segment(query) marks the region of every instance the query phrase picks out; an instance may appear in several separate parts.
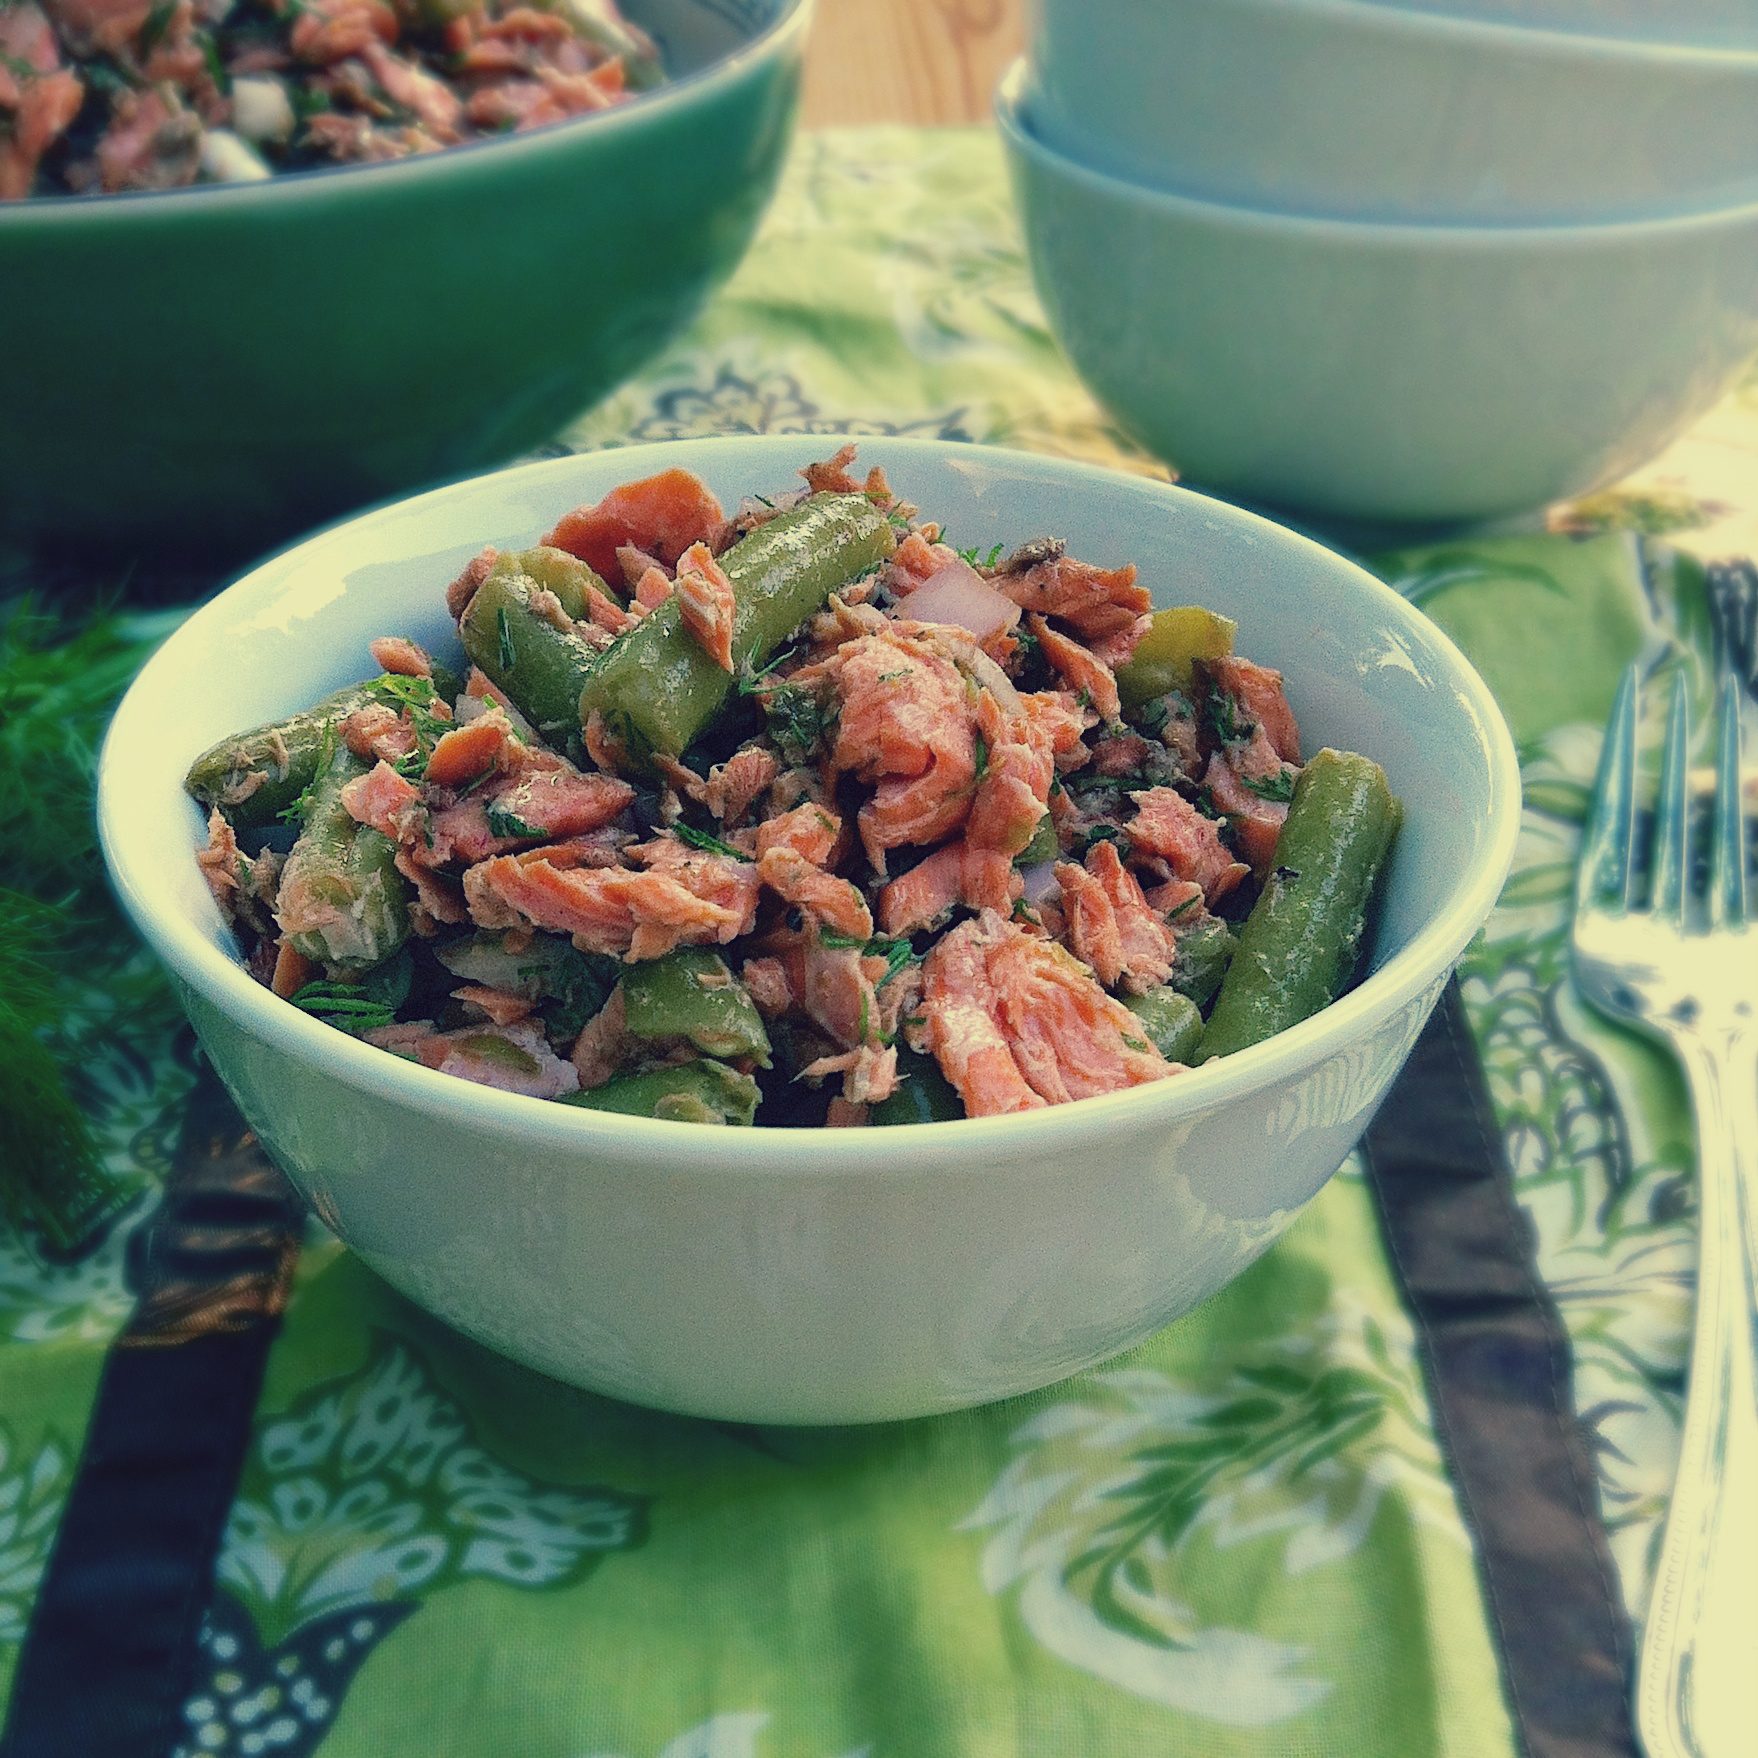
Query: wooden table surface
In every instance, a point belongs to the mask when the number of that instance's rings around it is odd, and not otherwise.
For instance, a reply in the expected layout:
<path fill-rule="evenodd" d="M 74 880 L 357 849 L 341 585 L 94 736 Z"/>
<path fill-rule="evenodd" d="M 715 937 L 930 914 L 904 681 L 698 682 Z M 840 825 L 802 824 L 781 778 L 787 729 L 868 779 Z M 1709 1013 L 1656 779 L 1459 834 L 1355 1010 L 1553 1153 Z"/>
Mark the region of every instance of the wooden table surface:
<path fill-rule="evenodd" d="M 987 121 L 992 92 L 1003 71 L 1024 46 L 1023 0 L 818 0 L 807 57 L 802 122 L 804 127 L 891 122 L 924 125 Z"/>

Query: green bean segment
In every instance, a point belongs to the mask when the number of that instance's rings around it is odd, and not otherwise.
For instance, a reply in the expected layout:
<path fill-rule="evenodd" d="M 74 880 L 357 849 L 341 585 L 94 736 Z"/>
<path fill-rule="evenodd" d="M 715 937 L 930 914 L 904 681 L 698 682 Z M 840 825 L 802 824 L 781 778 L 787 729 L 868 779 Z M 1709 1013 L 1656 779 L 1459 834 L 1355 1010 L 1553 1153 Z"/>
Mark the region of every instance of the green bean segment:
<path fill-rule="evenodd" d="M 1122 706 L 1131 709 L 1175 689 L 1190 691 L 1195 660 L 1231 656 L 1237 624 L 1197 605 L 1156 610 L 1149 630 L 1135 648 L 1129 661 L 1115 672 Z"/>
<path fill-rule="evenodd" d="M 1225 922 L 1215 917 L 1198 918 L 1187 927 L 1174 923 L 1176 939 L 1170 985 L 1201 1007 L 1206 1006 L 1220 987 L 1238 942 Z"/>
<path fill-rule="evenodd" d="M 1277 862 L 1244 928 L 1201 1043 L 1199 1058 L 1203 1062 L 1253 1045 L 1301 1021 L 1333 1002 L 1352 978 L 1363 938 L 1371 893 L 1399 826 L 1402 811 L 1381 768 L 1366 757 L 1325 749 L 1314 755 L 1300 775 L 1276 852 Z"/>
<path fill-rule="evenodd" d="M 1193 1060 L 1204 1031 L 1204 1024 L 1198 1004 L 1168 984 L 1150 991 L 1145 995 L 1124 997 L 1123 1005 L 1139 1018 L 1145 1035 L 1168 1061 L 1187 1064 Z"/>
<path fill-rule="evenodd" d="M 579 731 L 577 708 L 580 692 L 598 657 L 594 649 L 575 633 L 559 628 L 532 608 L 532 597 L 543 586 L 525 572 L 491 573 L 473 595 L 460 624 L 460 638 L 470 659 L 511 701 L 540 734 L 560 742 Z"/>
<path fill-rule="evenodd" d="M 549 546 L 539 545 L 525 550 L 500 554 L 490 570 L 489 579 L 522 576 L 554 594 L 570 618 L 581 620 L 588 616 L 588 591 L 596 587 L 620 604 L 621 596 L 611 592 L 602 578 L 585 562 L 566 551 Z"/>
<path fill-rule="evenodd" d="M 752 1125 L 760 1095 L 755 1081 L 715 1060 L 704 1060 L 618 1078 L 598 1088 L 565 1096 L 560 1102 L 578 1107 L 672 1121 L 742 1126 Z"/>
<path fill-rule="evenodd" d="M 901 1082 L 891 1096 L 870 1106 L 868 1116 L 869 1125 L 906 1125 L 957 1119 L 965 1117 L 964 1106 L 934 1057 L 912 1051 L 900 1041 L 897 1048 L 897 1066 Z"/>
<path fill-rule="evenodd" d="M 635 965 L 622 977 L 627 1033 L 635 1039 L 654 1041 L 684 1037 L 707 1056 L 728 1060 L 750 1057 L 762 1068 L 770 1067 L 771 1046 L 763 1021 L 747 990 L 718 954 L 701 948 L 682 948 L 662 958 Z"/>
<path fill-rule="evenodd" d="M 394 864 L 396 846 L 379 832 L 356 822 L 340 801 L 347 783 L 368 772 L 370 765 L 344 748 L 334 753 L 329 766 L 312 782 L 303 807 L 303 827 L 282 872 L 277 904 L 284 923 L 304 924 L 290 928 L 287 937 L 294 949 L 309 959 L 334 967 L 364 971 L 395 954 L 409 932 L 404 883 Z"/>
<path fill-rule="evenodd" d="M 831 594 L 890 554 L 896 542 L 888 516 L 863 495 L 816 495 L 754 531 L 718 558 L 734 590 L 733 675 L 718 667 L 683 625 L 679 600 L 669 597 L 607 650 L 577 695 L 580 725 L 596 710 L 637 763 L 654 754 L 677 758 L 695 741 L 724 703 L 742 667 L 761 667 L 799 624 L 825 604 Z"/>

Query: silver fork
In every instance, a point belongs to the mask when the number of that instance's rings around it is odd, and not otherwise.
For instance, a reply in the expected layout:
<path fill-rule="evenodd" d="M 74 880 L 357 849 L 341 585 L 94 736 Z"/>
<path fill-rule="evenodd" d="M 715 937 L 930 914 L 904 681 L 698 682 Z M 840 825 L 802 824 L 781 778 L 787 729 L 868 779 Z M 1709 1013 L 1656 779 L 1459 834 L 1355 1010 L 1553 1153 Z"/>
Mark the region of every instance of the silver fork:
<path fill-rule="evenodd" d="M 1749 922 L 1740 754 L 1741 690 L 1730 672 L 1722 679 L 1707 894 L 1697 897 L 1692 881 L 1689 700 L 1684 674 L 1676 677 L 1652 835 L 1651 884 L 1644 899 L 1636 797 L 1639 681 L 1634 665 L 1624 678 L 1603 746 L 1577 883 L 1572 956 L 1578 987 L 1595 1006 L 1667 1042 L 1684 1069 L 1696 1114 L 1700 1235 L 1695 1315 L 1680 1458 L 1637 1668 L 1635 1719 L 1646 1758 L 1753 1758 L 1758 1752 L 1758 1362 L 1754 1270 L 1758 1260 L 1758 927 Z"/>

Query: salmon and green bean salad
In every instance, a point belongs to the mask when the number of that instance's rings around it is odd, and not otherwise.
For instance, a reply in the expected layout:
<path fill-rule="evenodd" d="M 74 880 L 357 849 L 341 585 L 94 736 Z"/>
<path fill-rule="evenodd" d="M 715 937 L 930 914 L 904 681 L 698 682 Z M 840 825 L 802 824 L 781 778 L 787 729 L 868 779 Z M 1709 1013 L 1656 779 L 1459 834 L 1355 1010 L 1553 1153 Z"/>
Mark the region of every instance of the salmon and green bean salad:
<path fill-rule="evenodd" d="M 1306 753 L 1279 674 L 1234 653 L 1234 624 L 1198 606 L 1155 610 L 1135 567 L 1079 560 L 1053 535 L 965 551 L 844 449 L 802 471 L 805 487 L 726 509 L 696 476 L 671 468 L 567 513 L 531 548 L 481 551 L 444 590 L 463 654 L 456 671 L 394 630 L 370 644 L 377 673 L 286 719 L 224 739 L 191 767 L 186 787 L 211 813 L 199 863 L 255 977 L 292 1005 L 389 1053 L 495 1088 L 590 1109 L 717 1125 L 871 1126 L 1017 1113 L 1164 1080 L 1260 1041 L 1328 1005 L 1352 980 L 1401 809 L 1371 758 L 1327 749 Z"/>
<path fill-rule="evenodd" d="M 328 165 L 398 159 L 612 107 L 664 78 L 655 44 L 609 0 L 0 0 L 0 200 L 167 189 L 202 182 L 245 182 Z"/>

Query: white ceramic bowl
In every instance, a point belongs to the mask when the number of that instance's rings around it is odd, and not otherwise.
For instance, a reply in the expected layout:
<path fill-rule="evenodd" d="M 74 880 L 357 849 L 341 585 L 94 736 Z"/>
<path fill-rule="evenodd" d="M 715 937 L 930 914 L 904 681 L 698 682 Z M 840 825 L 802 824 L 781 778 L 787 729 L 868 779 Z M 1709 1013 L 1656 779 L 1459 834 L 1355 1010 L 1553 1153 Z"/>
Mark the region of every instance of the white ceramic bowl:
<path fill-rule="evenodd" d="M 1632 218 L 1758 202 L 1758 52 L 1694 49 L 1532 30 L 1355 0 L 1036 0 L 1039 15 L 1025 108 L 1034 132 L 1053 148 L 1098 169 L 1197 197 L 1280 211 L 1365 219 L 1514 224 Z"/>
<path fill-rule="evenodd" d="M 1203 601 L 1239 620 L 1242 651 L 1283 669 L 1307 739 L 1375 754 L 1407 805 L 1369 979 L 1324 1014 L 1220 1064 L 1121 1094 L 1020 1116 L 863 1131 L 718 1130 L 579 1110 L 477 1087 L 386 1055 L 312 1021 L 253 982 L 242 968 L 193 861 L 202 819 L 179 785 L 188 761 L 219 736 L 299 707 L 360 673 L 367 639 L 397 629 L 446 649 L 442 587 L 480 546 L 527 543 L 567 507 L 671 463 L 697 470 L 729 504 L 745 492 L 774 490 L 839 439 L 765 436 L 622 450 L 547 462 L 441 489 L 340 525 L 268 561 L 194 615 L 151 660 L 119 709 L 101 760 L 99 826 L 118 896 L 176 979 L 208 1054 L 266 1147 L 328 1224 L 392 1284 L 465 1332 L 558 1378 L 663 1409 L 748 1421 L 818 1423 L 916 1416 L 1013 1394 L 1077 1371 L 1150 1335 L 1249 1265 L 1325 1182 L 1360 1134 L 1507 873 L 1521 791 L 1510 739 L 1484 686 L 1435 626 L 1341 557 L 1248 514 L 1184 491 L 1043 457 L 941 443 L 861 438 L 861 455 L 971 546 L 1055 532 L 1097 562 L 1137 561 L 1160 602 Z"/>
<path fill-rule="evenodd" d="M 1328 221 L 1197 201 L 1112 178 L 1066 158 L 1036 138 L 1019 113 L 1023 64 L 1015 64 L 995 102 L 1036 282 L 1053 329 L 1080 376 L 1117 419 L 1194 481 L 1279 506 L 1376 521 L 1468 521 L 1522 512 L 1615 480 L 1657 452 L 1728 389 L 1758 347 L 1758 205 L 1689 217 L 1588 226 L 1471 228 Z"/>

